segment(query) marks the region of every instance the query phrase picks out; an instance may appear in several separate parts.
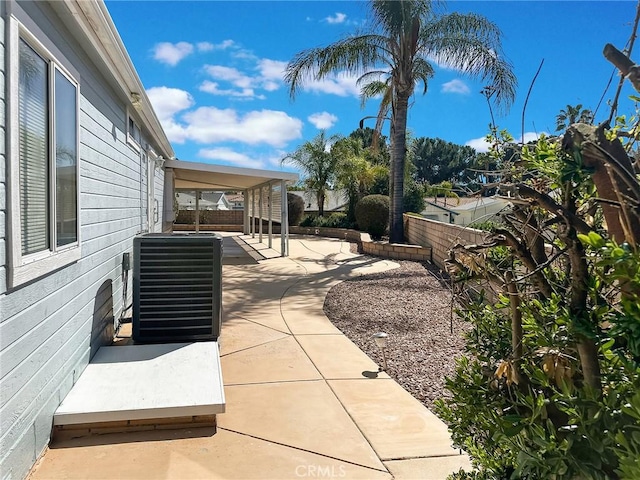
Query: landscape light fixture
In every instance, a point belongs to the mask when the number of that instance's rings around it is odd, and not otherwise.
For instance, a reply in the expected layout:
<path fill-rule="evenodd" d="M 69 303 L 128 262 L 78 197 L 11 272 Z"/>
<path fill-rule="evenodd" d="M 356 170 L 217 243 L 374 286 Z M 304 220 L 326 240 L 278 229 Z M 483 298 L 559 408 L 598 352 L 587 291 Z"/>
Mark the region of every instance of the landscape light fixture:
<path fill-rule="evenodd" d="M 379 368 L 379 371 L 387 371 L 387 366 L 386 349 L 388 338 L 388 334 L 384 332 L 378 332 L 372 336 L 377 347 L 381 349 L 383 357 L 383 362 L 384 368 Z"/>

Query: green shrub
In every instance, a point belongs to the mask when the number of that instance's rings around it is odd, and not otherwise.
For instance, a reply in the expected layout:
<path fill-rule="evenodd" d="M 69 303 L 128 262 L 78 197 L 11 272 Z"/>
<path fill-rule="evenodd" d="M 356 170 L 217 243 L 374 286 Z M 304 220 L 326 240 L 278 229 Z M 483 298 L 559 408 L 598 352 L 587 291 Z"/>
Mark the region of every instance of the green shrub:
<path fill-rule="evenodd" d="M 372 239 L 376 240 L 380 240 L 387 230 L 389 214 L 389 197 L 381 195 L 369 195 L 361 199 L 356 206 L 356 221 L 360 230 L 369 233 Z"/>
<path fill-rule="evenodd" d="M 298 195 L 291 193 L 287 193 L 288 215 L 288 222 L 290 226 L 292 225 L 294 226 L 299 225 L 302 219 L 304 213 L 305 203 L 302 197 Z"/>
<path fill-rule="evenodd" d="M 314 223 L 317 216 L 313 215 L 305 215 L 301 222 L 300 222 L 299 226 L 304 227 L 310 227 L 315 226 Z"/>
<path fill-rule="evenodd" d="M 424 192 L 424 188 L 414 180 L 405 183 L 403 199 L 403 210 L 405 213 L 410 212 L 419 213 L 423 211 L 425 207 Z"/>
<path fill-rule="evenodd" d="M 308 215 L 301 221 L 300 226 L 303 227 L 314 227 L 337 228 L 354 228 L 354 225 L 348 221 L 347 214 L 340 212 L 335 212 L 327 216 L 323 217 L 312 215 Z"/>

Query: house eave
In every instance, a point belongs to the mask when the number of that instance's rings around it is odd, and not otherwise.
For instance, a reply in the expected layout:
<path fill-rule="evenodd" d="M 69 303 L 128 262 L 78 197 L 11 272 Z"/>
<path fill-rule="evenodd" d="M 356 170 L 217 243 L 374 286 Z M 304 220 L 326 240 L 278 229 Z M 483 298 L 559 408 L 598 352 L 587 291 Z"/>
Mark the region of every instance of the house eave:
<path fill-rule="evenodd" d="M 54 0 L 49 3 L 74 34 L 83 35 L 85 42 L 80 43 L 101 68 L 101 72 L 112 84 L 130 108 L 136 111 L 153 140 L 161 155 L 168 159 L 174 156 L 174 152 L 147 95 L 139 77 L 107 9 L 103 1 L 69 0 Z"/>

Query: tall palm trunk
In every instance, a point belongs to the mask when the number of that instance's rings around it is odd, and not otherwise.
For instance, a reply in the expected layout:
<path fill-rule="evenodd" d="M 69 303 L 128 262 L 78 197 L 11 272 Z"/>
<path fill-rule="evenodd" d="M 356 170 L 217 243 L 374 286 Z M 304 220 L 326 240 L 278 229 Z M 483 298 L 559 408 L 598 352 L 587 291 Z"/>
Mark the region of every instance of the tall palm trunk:
<path fill-rule="evenodd" d="M 404 179 L 406 152 L 406 130 L 409 94 L 398 92 L 395 102 L 395 106 L 393 114 L 393 126 L 391 136 L 391 143 L 392 149 L 391 153 L 392 171 L 392 188 L 390 202 L 390 223 L 389 227 L 390 235 L 389 243 L 404 243 L 403 210 Z"/>
<path fill-rule="evenodd" d="M 324 215 L 325 191 L 318 191 L 316 197 L 317 202 L 318 206 L 318 215 L 321 217 L 325 216 Z"/>

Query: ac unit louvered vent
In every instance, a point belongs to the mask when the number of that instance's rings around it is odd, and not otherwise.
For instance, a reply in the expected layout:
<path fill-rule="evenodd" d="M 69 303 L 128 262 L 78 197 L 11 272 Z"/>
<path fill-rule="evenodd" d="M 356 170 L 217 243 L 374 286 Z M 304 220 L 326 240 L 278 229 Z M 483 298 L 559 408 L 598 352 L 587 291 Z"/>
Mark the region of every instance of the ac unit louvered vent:
<path fill-rule="evenodd" d="M 174 342 L 197 340 L 215 340 L 219 337 L 221 320 L 222 237 L 214 234 L 185 235 L 175 234 L 150 234 L 134 238 L 134 286 L 133 341 L 138 342 Z"/>

